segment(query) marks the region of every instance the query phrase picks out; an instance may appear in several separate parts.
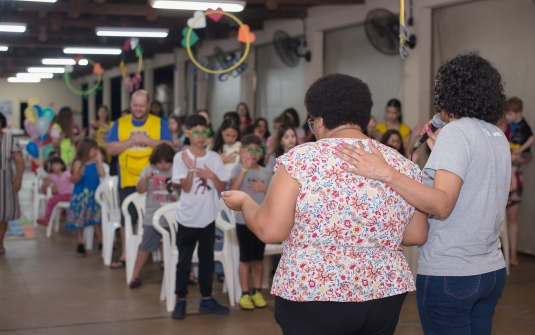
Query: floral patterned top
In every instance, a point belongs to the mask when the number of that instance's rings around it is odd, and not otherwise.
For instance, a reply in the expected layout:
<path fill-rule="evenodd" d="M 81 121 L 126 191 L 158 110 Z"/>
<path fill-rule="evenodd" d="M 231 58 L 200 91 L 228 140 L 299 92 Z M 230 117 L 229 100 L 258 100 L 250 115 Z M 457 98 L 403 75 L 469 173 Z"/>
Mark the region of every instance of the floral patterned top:
<path fill-rule="evenodd" d="M 363 147 L 369 152 L 370 141 L 379 148 L 388 164 L 418 182 L 422 182 L 421 172 L 417 165 L 408 160 L 396 151 L 373 140 L 361 139 L 333 138 L 300 145 L 277 159 L 275 170 L 283 163 L 287 171 L 300 185 L 300 192 L 296 203 L 294 225 L 285 243 L 283 255 L 273 280 L 271 294 L 293 301 L 322 301 L 361 302 L 396 295 L 415 290 L 412 273 L 400 247 L 405 226 L 411 221 L 416 209 L 384 183 L 345 172 L 342 167 L 347 164 L 334 154 L 334 148 L 345 143 Z"/>

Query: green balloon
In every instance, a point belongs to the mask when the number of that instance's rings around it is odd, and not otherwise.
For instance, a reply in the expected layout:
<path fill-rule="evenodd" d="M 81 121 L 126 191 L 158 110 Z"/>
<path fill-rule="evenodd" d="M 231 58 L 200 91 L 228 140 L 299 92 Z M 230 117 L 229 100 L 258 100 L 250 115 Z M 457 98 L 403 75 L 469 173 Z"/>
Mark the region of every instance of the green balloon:
<path fill-rule="evenodd" d="M 52 145 L 47 145 L 42 148 L 42 152 L 44 160 L 48 160 L 48 157 L 50 153 L 54 150 Z"/>
<path fill-rule="evenodd" d="M 50 108 L 48 107 L 43 110 L 43 116 L 50 122 L 52 122 L 54 120 L 55 116 L 54 111 Z"/>

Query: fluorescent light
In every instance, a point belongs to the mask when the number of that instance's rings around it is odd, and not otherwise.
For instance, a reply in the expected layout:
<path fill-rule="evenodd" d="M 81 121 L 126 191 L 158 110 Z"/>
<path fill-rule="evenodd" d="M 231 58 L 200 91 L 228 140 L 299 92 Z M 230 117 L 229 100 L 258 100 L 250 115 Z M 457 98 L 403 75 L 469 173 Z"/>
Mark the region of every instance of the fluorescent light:
<path fill-rule="evenodd" d="M 65 71 L 65 69 L 61 67 L 30 67 L 32 68 L 28 68 L 28 72 L 31 73 L 64 73 Z"/>
<path fill-rule="evenodd" d="M 42 80 L 39 78 L 25 78 L 13 77 L 9 77 L 7 80 L 8 82 L 13 83 L 38 83 Z"/>
<path fill-rule="evenodd" d="M 104 36 L 127 37 L 147 37 L 164 38 L 168 36 L 169 29 L 147 28 L 124 28 L 102 27 L 98 27 L 94 29 L 98 37 L 99 36 Z"/>
<path fill-rule="evenodd" d="M 187 1 L 175 0 L 151 0 L 151 7 L 159 9 L 166 9 L 189 10 L 196 10 L 205 11 L 210 8 L 214 9 L 220 8 L 226 12 L 242 12 L 247 2 L 243 1 L 219 1 L 215 0 L 209 1 L 201 1 L 191 0 Z"/>
<path fill-rule="evenodd" d="M 17 73 L 16 77 L 19 78 L 33 78 L 50 79 L 54 77 L 53 73 Z"/>
<path fill-rule="evenodd" d="M 112 55 L 118 55 L 122 53 L 122 50 L 119 48 L 98 48 L 78 47 L 66 47 L 68 48 L 64 48 L 63 52 L 67 54 L 91 54 Z"/>
<path fill-rule="evenodd" d="M 87 63 L 89 63 L 87 59 L 81 59 L 78 61 L 78 65 L 85 66 L 89 64 Z"/>
<path fill-rule="evenodd" d="M 8 51 L 9 47 L 8 49 L 8 46 L 4 45 L 0 45 L 0 51 Z"/>
<path fill-rule="evenodd" d="M 75 65 L 76 63 L 77 62 L 73 59 L 64 58 L 52 59 L 48 59 L 50 58 L 46 59 L 42 59 L 42 64 L 45 65 Z"/>
<path fill-rule="evenodd" d="M 28 26 L 24 23 L 13 23 L 1 22 L 0 25 L 0 32 L 11 32 L 22 33 L 26 31 L 26 26 Z"/>
<path fill-rule="evenodd" d="M 58 0 L 16 0 L 14 1 L 18 1 L 35 2 L 52 3 L 54 3 Z"/>

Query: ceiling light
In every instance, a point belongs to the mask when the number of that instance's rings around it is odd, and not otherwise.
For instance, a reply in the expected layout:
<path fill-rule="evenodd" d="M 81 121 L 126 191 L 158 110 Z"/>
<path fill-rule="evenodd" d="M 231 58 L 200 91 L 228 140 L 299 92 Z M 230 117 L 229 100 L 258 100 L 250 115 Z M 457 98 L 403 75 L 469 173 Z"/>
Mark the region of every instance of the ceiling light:
<path fill-rule="evenodd" d="M 8 46 L 4 45 L 0 45 L 0 51 L 8 51 Z"/>
<path fill-rule="evenodd" d="M 87 63 L 89 63 L 87 59 L 81 59 L 78 61 L 78 65 L 85 66 L 89 64 Z"/>
<path fill-rule="evenodd" d="M 42 64 L 45 65 L 75 65 L 76 63 L 77 62 L 73 59 L 63 58 L 53 59 L 47 58 L 49 59 L 42 59 Z"/>
<path fill-rule="evenodd" d="M 13 83 L 38 83 L 42 80 L 39 78 L 25 78 L 13 77 L 9 77 L 7 80 L 8 82 Z"/>
<path fill-rule="evenodd" d="M 11 32 L 22 33 L 26 31 L 26 26 L 28 26 L 24 23 L 13 23 L 1 22 L 0 25 L 0 32 Z"/>
<path fill-rule="evenodd" d="M 66 47 L 68 48 L 64 48 L 63 52 L 67 54 L 90 54 L 111 55 L 118 55 L 122 53 L 122 50 L 119 48 L 98 48 L 78 47 Z"/>
<path fill-rule="evenodd" d="M 216 0 L 208 1 L 201 1 L 191 0 L 187 1 L 175 0 L 151 0 L 150 3 L 153 8 L 162 9 L 192 10 L 205 11 L 210 8 L 215 10 L 216 8 L 220 8 L 226 12 L 242 12 L 247 2 L 243 1 L 220 1 Z"/>
<path fill-rule="evenodd" d="M 18 1 L 35 2 L 52 3 L 54 3 L 58 0 L 16 0 L 14 1 Z"/>
<path fill-rule="evenodd" d="M 147 37 L 164 38 L 168 36 L 169 29 L 147 28 L 124 28 L 102 27 L 98 27 L 94 29 L 98 37 L 99 36 L 103 36 L 126 37 Z"/>
<path fill-rule="evenodd" d="M 19 78 L 33 78 L 50 79 L 54 77 L 53 73 L 17 73 L 16 77 Z"/>
<path fill-rule="evenodd" d="M 32 68 L 28 68 L 28 72 L 31 73 L 64 73 L 65 71 L 66 70 L 62 67 L 30 67 Z"/>

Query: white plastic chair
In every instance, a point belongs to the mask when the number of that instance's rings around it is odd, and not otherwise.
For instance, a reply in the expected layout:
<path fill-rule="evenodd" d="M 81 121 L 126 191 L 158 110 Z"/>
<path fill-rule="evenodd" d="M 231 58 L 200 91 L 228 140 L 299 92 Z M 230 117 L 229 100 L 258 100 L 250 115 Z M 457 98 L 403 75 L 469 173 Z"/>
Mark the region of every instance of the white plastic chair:
<path fill-rule="evenodd" d="M 262 288 L 269 288 L 269 278 L 271 271 L 271 267 L 273 264 L 273 255 L 283 254 L 284 244 L 281 244 L 266 244 L 264 254 L 263 269 L 263 273 Z"/>
<path fill-rule="evenodd" d="M 115 238 L 115 234 L 116 230 L 121 228 L 120 220 L 121 216 L 118 193 L 118 178 L 114 176 L 105 178 L 100 184 L 95 193 L 95 201 L 101 206 L 102 228 L 103 241 L 102 256 L 104 260 L 104 264 L 107 266 L 111 265 L 113 246 Z"/>
<path fill-rule="evenodd" d="M 49 224 L 47 227 L 46 235 L 49 239 L 51 236 L 52 230 L 54 227 L 55 233 L 59 232 L 60 218 L 61 210 L 69 209 L 70 202 L 58 202 L 54 207 L 50 217 Z M 93 250 L 94 232 L 94 226 L 89 226 L 84 228 L 83 233 L 83 241 L 85 245 L 86 250 Z"/>
<path fill-rule="evenodd" d="M 146 201 L 146 194 L 140 194 L 136 192 L 128 196 L 122 203 L 121 208 L 125 223 L 125 249 L 126 253 L 125 257 L 126 267 L 126 280 L 128 284 L 132 279 L 135 264 L 137 257 L 139 246 L 142 242 L 143 230 L 143 223 Z M 128 209 L 130 204 L 134 205 L 136 209 L 138 217 L 137 225 L 137 229 L 135 229 L 130 215 Z"/>
<path fill-rule="evenodd" d="M 505 217 L 500 231 L 500 237 L 503 251 L 506 264 L 506 274 L 509 275 L 510 273 L 510 252 L 509 247 L 508 232 L 507 217 Z"/>
<path fill-rule="evenodd" d="M 42 167 L 37 169 L 37 175 L 34 181 L 33 186 L 34 191 L 33 198 L 34 213 L 33 224 L 35 228 L 37 225 L 37 220 L 40 216 L 42 211 L 46 208 L 46 203 L 51 194 L 46 194 L 41 192 L 44 177 L 46 174 Z"/>
<path fill-rule="evenodd" d="M 162 283 L 162 288 L 160 296 L 160 300 L 166 300 L 166 307 L 169 312 L 173 311 L 176 299 L 174 290 L 176 281 L 176 269 L 178 261 L 178 250 L 176 244 L 176 234 L 178 227 L 175 216 L 177 203 L 173 203 L 164 206 L 156 211 L 153 218 L 153 225 L 156 230 L 162 234 L 163 246 L 164 272 L 164 277 Z M 220 211 L 215 221 L 217 228 L 223 231 L 224 235 L 224 241 L 223 250 L 214 252 L 214 260 L 221 262 L 225 273 L 225 277 L 224 292 L 226 286 L 229 296 L 229 302 L 231 306 L 235 306 L 235 277 L 233 271 L 234 263 L 233 265 L 232 244 L 235 227 L 223 219 Z M 160 217 L 165 217 L 169 227 L 169 231 L 160 226 Z M 192 264 L 198 263 L 197 251 L 195 249 L 192 260 Z"/>

